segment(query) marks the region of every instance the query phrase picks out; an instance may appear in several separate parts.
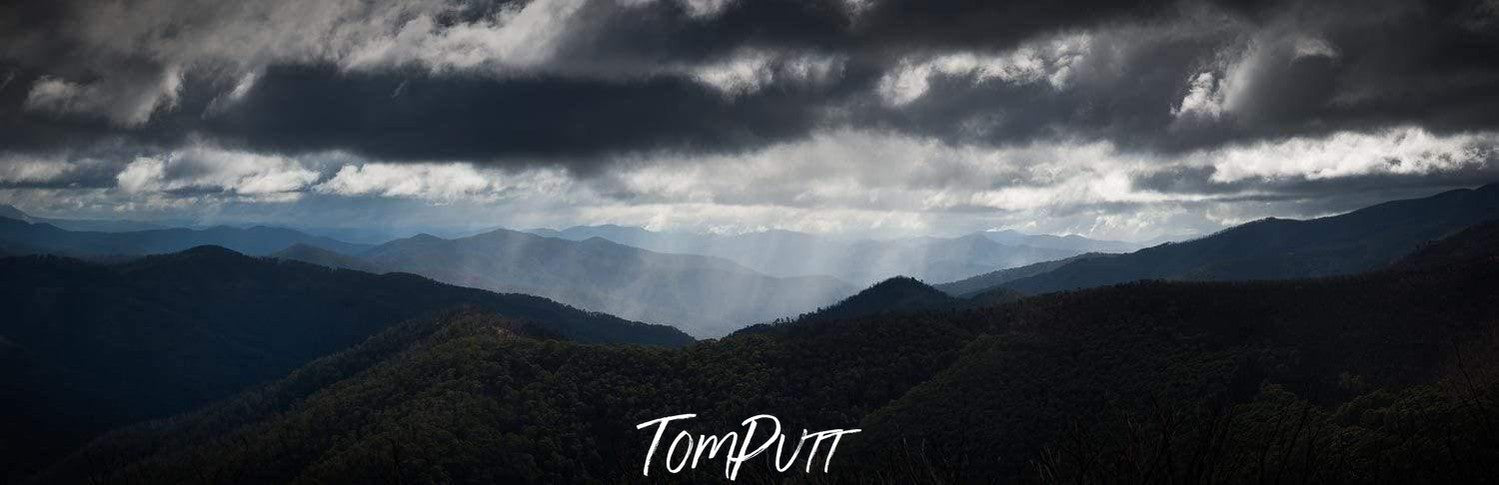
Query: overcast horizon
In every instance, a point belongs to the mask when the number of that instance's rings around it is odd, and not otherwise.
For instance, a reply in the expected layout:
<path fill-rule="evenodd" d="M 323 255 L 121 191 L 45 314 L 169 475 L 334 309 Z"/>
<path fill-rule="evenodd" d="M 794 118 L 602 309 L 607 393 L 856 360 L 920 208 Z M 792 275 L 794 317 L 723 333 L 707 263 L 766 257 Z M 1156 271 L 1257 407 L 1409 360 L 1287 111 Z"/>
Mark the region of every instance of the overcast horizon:
<path fill-rule="evenodd" d="M 1194 235 L 1265 217 L 1307 218 L 1499 180 L 1499 1 L 1232 2 L 1172 0 L 1083 5 L 872 0 L 635 0 L 230 2 L 149 0 L 12 2 L 0 7 L 0 201 L 39 216 L 414 231 L 614 224 L 690 232 L 737 233 L 775 229 L 872 237 L 945 236 L 995 229 L 1140 242 Z"/>

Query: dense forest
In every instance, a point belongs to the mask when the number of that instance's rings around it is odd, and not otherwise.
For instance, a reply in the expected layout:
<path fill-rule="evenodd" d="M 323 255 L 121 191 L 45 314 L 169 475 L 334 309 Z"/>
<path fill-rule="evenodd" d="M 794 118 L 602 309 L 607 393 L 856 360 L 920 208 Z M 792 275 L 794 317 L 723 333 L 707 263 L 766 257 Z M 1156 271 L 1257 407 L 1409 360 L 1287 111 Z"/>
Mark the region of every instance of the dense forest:
<path fill-rule="evenodd" d="M 861 428 L 845 441 L 826 481 L 963 483 L 1020 480 L 1048 482 L 1409 482 L 1492 481 L 1499 463 L 1499 332 L 1499 262 L 1492 227 L 1479 227 L 1430 246 L 1396 267 L 1366 274 L 1315 279 L 1230 283 L 1148 281 L 1032 297 L 993 305 L 850 312 L 848 317 L 800 319 L 678 349 L 591 345 L 559 339 L 486 311 L 458 310 L 389 327 L 350 350 L 316 360 L 290 376 L 197 411 L 112 432 L 41 475 L 41 482 L 361 483 L 636 482 L 649 439 L 635 424 L 684 412 L 700 415 L 686 429 L 706 434 L 732 430 L 746 417 L 769 412 L 793 429 Z M 747 465 L 738 480 L 754 482 L 781 478 L 760 460 Z M 719 480 L 724 469 L 707 465 L 671 478 L 693 481 Z M 915 282 L 901 280 L 885 288 L 911 288 Z"/>
<path fill-rule="evenodd" d="M 644 324 L 572 308 L 535 296 L 493 293 L 447 285 L 409 274 L 376 275 L 266 258 L 252 258 L 222 248 L 204 247 L 116 264 L 101 264 L 54 256 L 34 256 L 0 259 L 0 302 L 7 314 L 0 322 L 0 413 L 6 420 L 6 433 L 0 433 L 0 451 L 6 452 L 6 472 L 17 473 L 80 444 L 82 440 L 115 426 L 183 412 L 243 390 L 247 386 L 278 378 L 314 359 L 349 347 L 398 322 L 458 305 L 469 305 L 535 325 L 544 332 L 577 342 L 624 343 L 681 346 L 693 340 L 672 327 Z"/>

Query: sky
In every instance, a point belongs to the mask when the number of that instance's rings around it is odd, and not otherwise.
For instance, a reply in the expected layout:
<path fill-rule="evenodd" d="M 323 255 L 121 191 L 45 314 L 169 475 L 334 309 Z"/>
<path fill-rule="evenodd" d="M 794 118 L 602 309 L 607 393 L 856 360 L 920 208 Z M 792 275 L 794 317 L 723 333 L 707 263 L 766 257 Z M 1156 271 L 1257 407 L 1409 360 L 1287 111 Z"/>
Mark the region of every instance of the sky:
<path fill-rule="evenodd" d="M 1378 202 L 1499 181 L 1499 1 L 1282 1 L 670 0 L 394 1 L 23 0 L 0 3 L 0 201 L 42 216 L 358 228 L 529 228 L 611 223 L 663 230 L 734 233 L 772 229 L 859 235 L 950 235 L 995 228 L 1135 241 L 1204 233 L 1267 216 L 1303 218 L 1334 214 Z"/>

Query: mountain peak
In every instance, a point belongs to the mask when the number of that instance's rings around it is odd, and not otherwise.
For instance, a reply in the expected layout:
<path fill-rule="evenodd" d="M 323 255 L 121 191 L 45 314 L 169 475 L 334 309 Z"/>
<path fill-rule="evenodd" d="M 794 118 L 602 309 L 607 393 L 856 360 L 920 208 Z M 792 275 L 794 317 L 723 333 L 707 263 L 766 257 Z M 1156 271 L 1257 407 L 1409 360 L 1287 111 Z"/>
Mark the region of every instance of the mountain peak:
<path fill-rule="evenodd" d="M 176 254 L 180 255 L 196 257 L 243 257 L 244 255 L 240 253 L 219 245 L 200 245 L 182 251 Z"/>
<path fill-rule="evenodd" d="M 234 265 L 244 262 L 254 262 L 254 258 L 221 246 L 213 245 L 201 245 L 173 253 L 151 255 L 126 263 L 126 266 L 135 270 L 150 268 L 171 267 L 192 267 L 203 268 L 211 271 L 220 270 L 227 265 Z"/>
<path fill-rule="evenodd" d="M 856 317 L 895 312 L 915 312 L 952 307 L 957 300 L 934 288 L 914 278 L 907 276 L 897 276 L 885 280 L 841 301 L 834 305 L 820 310 L 803 318 L 815 320 Z"/>
<path fill-rule="evenodd" d="M 934 288 L 913 277 L 902 275 L 889 278 L 873 285 L 860 293 L 871 292 L 894 291 L 908 291 L 912 290 L 919 291 L 929 290 L 936 291 Z"/>

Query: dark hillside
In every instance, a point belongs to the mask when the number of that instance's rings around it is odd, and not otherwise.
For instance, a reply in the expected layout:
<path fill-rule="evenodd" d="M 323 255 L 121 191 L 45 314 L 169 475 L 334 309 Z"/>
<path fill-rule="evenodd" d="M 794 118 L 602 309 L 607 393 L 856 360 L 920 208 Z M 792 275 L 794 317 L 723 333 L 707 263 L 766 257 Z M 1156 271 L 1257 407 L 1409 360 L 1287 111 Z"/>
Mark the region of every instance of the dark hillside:
<path fill-rule="evenodd" d="M 93 433 L 141 419 L 168 416 L 228 396 L 258 382 L 275 379 L 313 359 L 355 344 L 396 322 L 457 305 L 472 305 L 507 317 L 529 321 L 551 333 L 581 342 L 683 346 L 693 339 L 670 327 L 643 324 L 574 309 L 539 297 L 499 294 L 442 284 L 409 274 L 376 275 L 294 262 L 249 257 L 218 247 L 201 247 L 180 253 L 148 257 L 122 264 L 104 265 L 48 255 L 0 259 L 0 304 L 9 310 L 0 323 L 0 357 L 7 399 L 0 403 L 0 415 L 27 418 L 13 425 L 0 441 L 21 465 L 74 444 Z"/>
<path fill-rule="evenodd" d="M 1499 222 L 1490 222 L 1470 227 L 1453 236 L 1424 245 L 1410 255 L 1400 261 L 1399 266 L 1406 268 L 1431 268 L 1454 264 L 1466 264 L 1481 260 L 1492 261 L 1499 257 Z"/>
<path fill-rule="evenodd" d="M 450 339 L 412 346 L 293 405 L 273 406 L 250 416 L 226 421 L 220 414 L 261 401 L 251 393 L 204 413 L 126 430 L 92 447 L 57 472 L 87 470 L 83 464 L 120 456 L 131 467 L 107 466 L 109 478 L 175 482 L 205 476 L 237 481 L 383 481 L 399 477 L 439 481 L 500 480 L 558 481 L 636 479 L 647 441 L 633 424 L 686 411 L 701 414 L 690 430 L 722 433 L 752 414 L 771 413 L 797 429 L 861 428 L 833 467 L 852 481 L 909 482 L 940 478 L 957 483 L 1156 471 L 1219 481 L 1295 480 L 1348 481 L 1376 472 L 1389 479 L 1474 479 L 1499 451 L 1474 419 L 1499 419 L 1489 411 L 1462 411 L 1463 394 L 1448 387 L 1458 348 L 1480 349 L 1499 326 L 1499 262 L 1479 261 L 1432 270 L 1391 270 L 1365 275 L 1306 280 L 1247 283 L 1149 282 L 1046 295 L 992 307 L 803 320 L 677 350 L 590 347 L 479 330 L 452 333 Z M 1194 445 L 1170 447 L 1144 463 L 1114 460 L 1157 448 L 1162 436 Z M 1499 393 L 1497 378 L 1466 387 L 1474 392 Z M 688 476 L 703 481 L 721 475 L 721 468 L 706 467 Z M 1068 449 L 1078 436 L 1100 444 L 1097 449 Z M 1292 435 L 1297 419 L 1316 433 Z M 1150 442 L 1130 442 L 1129 429 Z M 1221 450 L 1206 458 L 1194 450 Z M 1381 418 L 1397 412 L 1408 421 Z"/>
<path fill-rule="evenodd" d="M 1349 274 L 1386 268 L 1423 244 L 1452 235 L 1469 226 L 1499 218 L 1499 183 L 1472 189 L 1455 190 L 1420 199 L 1394 201 L 1335 216 L 1306 220 L 1265 219 L 1237 226 L 1197 240 L 1165 244 L 1122 255 L 1077 260 L 1040 274 L 1002 283 L 1008 287 L 1029 294 L 1106 285 L 1148 279 L 1228 281 L 1284 279 Z"/>

